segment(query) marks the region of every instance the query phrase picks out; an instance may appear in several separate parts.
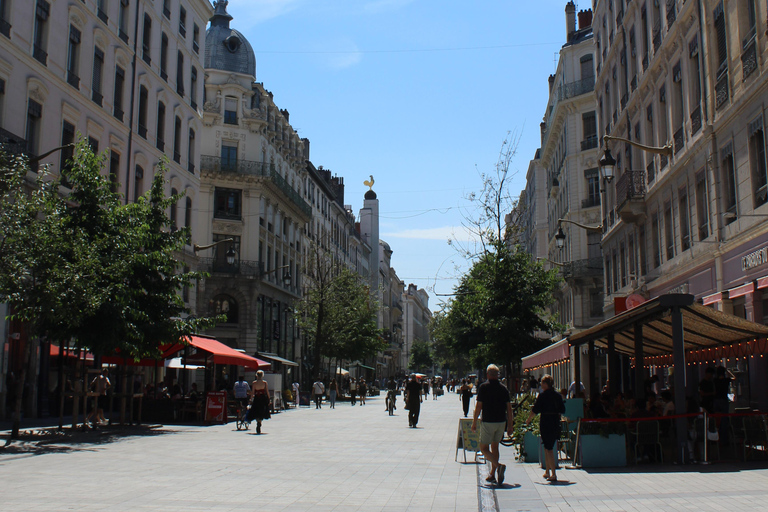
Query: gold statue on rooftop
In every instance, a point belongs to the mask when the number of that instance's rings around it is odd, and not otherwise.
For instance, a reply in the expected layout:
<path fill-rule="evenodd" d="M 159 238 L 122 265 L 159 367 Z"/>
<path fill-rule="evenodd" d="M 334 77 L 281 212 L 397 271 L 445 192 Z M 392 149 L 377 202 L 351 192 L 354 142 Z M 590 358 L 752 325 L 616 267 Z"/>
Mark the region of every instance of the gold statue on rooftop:
<path fill-rule="evenodd" d="M 371 180 L 368 180 L 364 181 L 364 185 L 368 186 L 371 191 L 374 184 L 374 179 L 372 175 L 369 175 L 370 179 Z"/>

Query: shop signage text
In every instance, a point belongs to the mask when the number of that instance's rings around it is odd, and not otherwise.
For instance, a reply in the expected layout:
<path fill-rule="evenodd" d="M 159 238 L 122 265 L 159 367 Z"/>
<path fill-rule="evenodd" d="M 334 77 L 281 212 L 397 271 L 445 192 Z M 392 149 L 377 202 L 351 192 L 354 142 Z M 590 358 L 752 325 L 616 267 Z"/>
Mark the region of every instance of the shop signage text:
<path fill-rule="evenodd" d="M 747 271 L 768 263 L 768 246 L 760 249 L 746 255 L 742 257 L 741 262 L 742 271 Z"/>

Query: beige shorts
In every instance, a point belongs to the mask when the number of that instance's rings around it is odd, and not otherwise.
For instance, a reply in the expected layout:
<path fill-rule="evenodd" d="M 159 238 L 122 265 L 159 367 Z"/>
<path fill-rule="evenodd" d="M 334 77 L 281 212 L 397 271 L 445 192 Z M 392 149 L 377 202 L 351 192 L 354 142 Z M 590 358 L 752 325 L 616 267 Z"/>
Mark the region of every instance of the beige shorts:
<path fill-rule="evenodd" d="M 488 445 L 498 443 L 502 440 L 505 430 L 506 422 L 482 422 L 480 428 L 480 444 Z"/>

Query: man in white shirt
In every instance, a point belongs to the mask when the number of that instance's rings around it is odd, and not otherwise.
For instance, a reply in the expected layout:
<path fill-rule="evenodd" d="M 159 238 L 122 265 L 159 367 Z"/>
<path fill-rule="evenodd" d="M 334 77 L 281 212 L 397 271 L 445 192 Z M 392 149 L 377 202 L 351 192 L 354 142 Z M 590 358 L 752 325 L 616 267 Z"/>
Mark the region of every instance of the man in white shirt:
<path fill-rule="evenodd" d="M 313 387 L 313 392 L 315 399 L 316 409 L 321 409 L 323 395 L 325 391 L 325 386 L 318 375 L 318 379 L 314 382 Z"/>
<path fill-rule="evenodd" d="M 239 376 L 233 387 L 235 401 L 239 403 L 240 407 L 244 410 L 247 406 L 247 404 L 251 389 L 249 384 L 245 381 L 243 376 Z"/>

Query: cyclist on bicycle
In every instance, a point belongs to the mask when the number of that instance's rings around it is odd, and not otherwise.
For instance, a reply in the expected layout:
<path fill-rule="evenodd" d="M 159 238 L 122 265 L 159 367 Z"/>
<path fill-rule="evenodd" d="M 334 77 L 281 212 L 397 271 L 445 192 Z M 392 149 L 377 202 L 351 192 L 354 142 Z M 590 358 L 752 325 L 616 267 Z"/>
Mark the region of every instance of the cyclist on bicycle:
<path fill-rule="evenodd" d="M 235 401 L 242 415 L 244 415 L 246 410 L 251 390 L 250 385 L 245 381 L 243 376 L 239 376 L 233 387 Z"/>
<path fill-rule="evenodd" d="M 388 389 L 385 406 L 386 404 L 385 410 L 389 411 L 390 404 L 392 404 L 392 410 L 396 409 L 396 395 L 397 383 L 394 378 L 390 378 L 387 385 Z"/>

